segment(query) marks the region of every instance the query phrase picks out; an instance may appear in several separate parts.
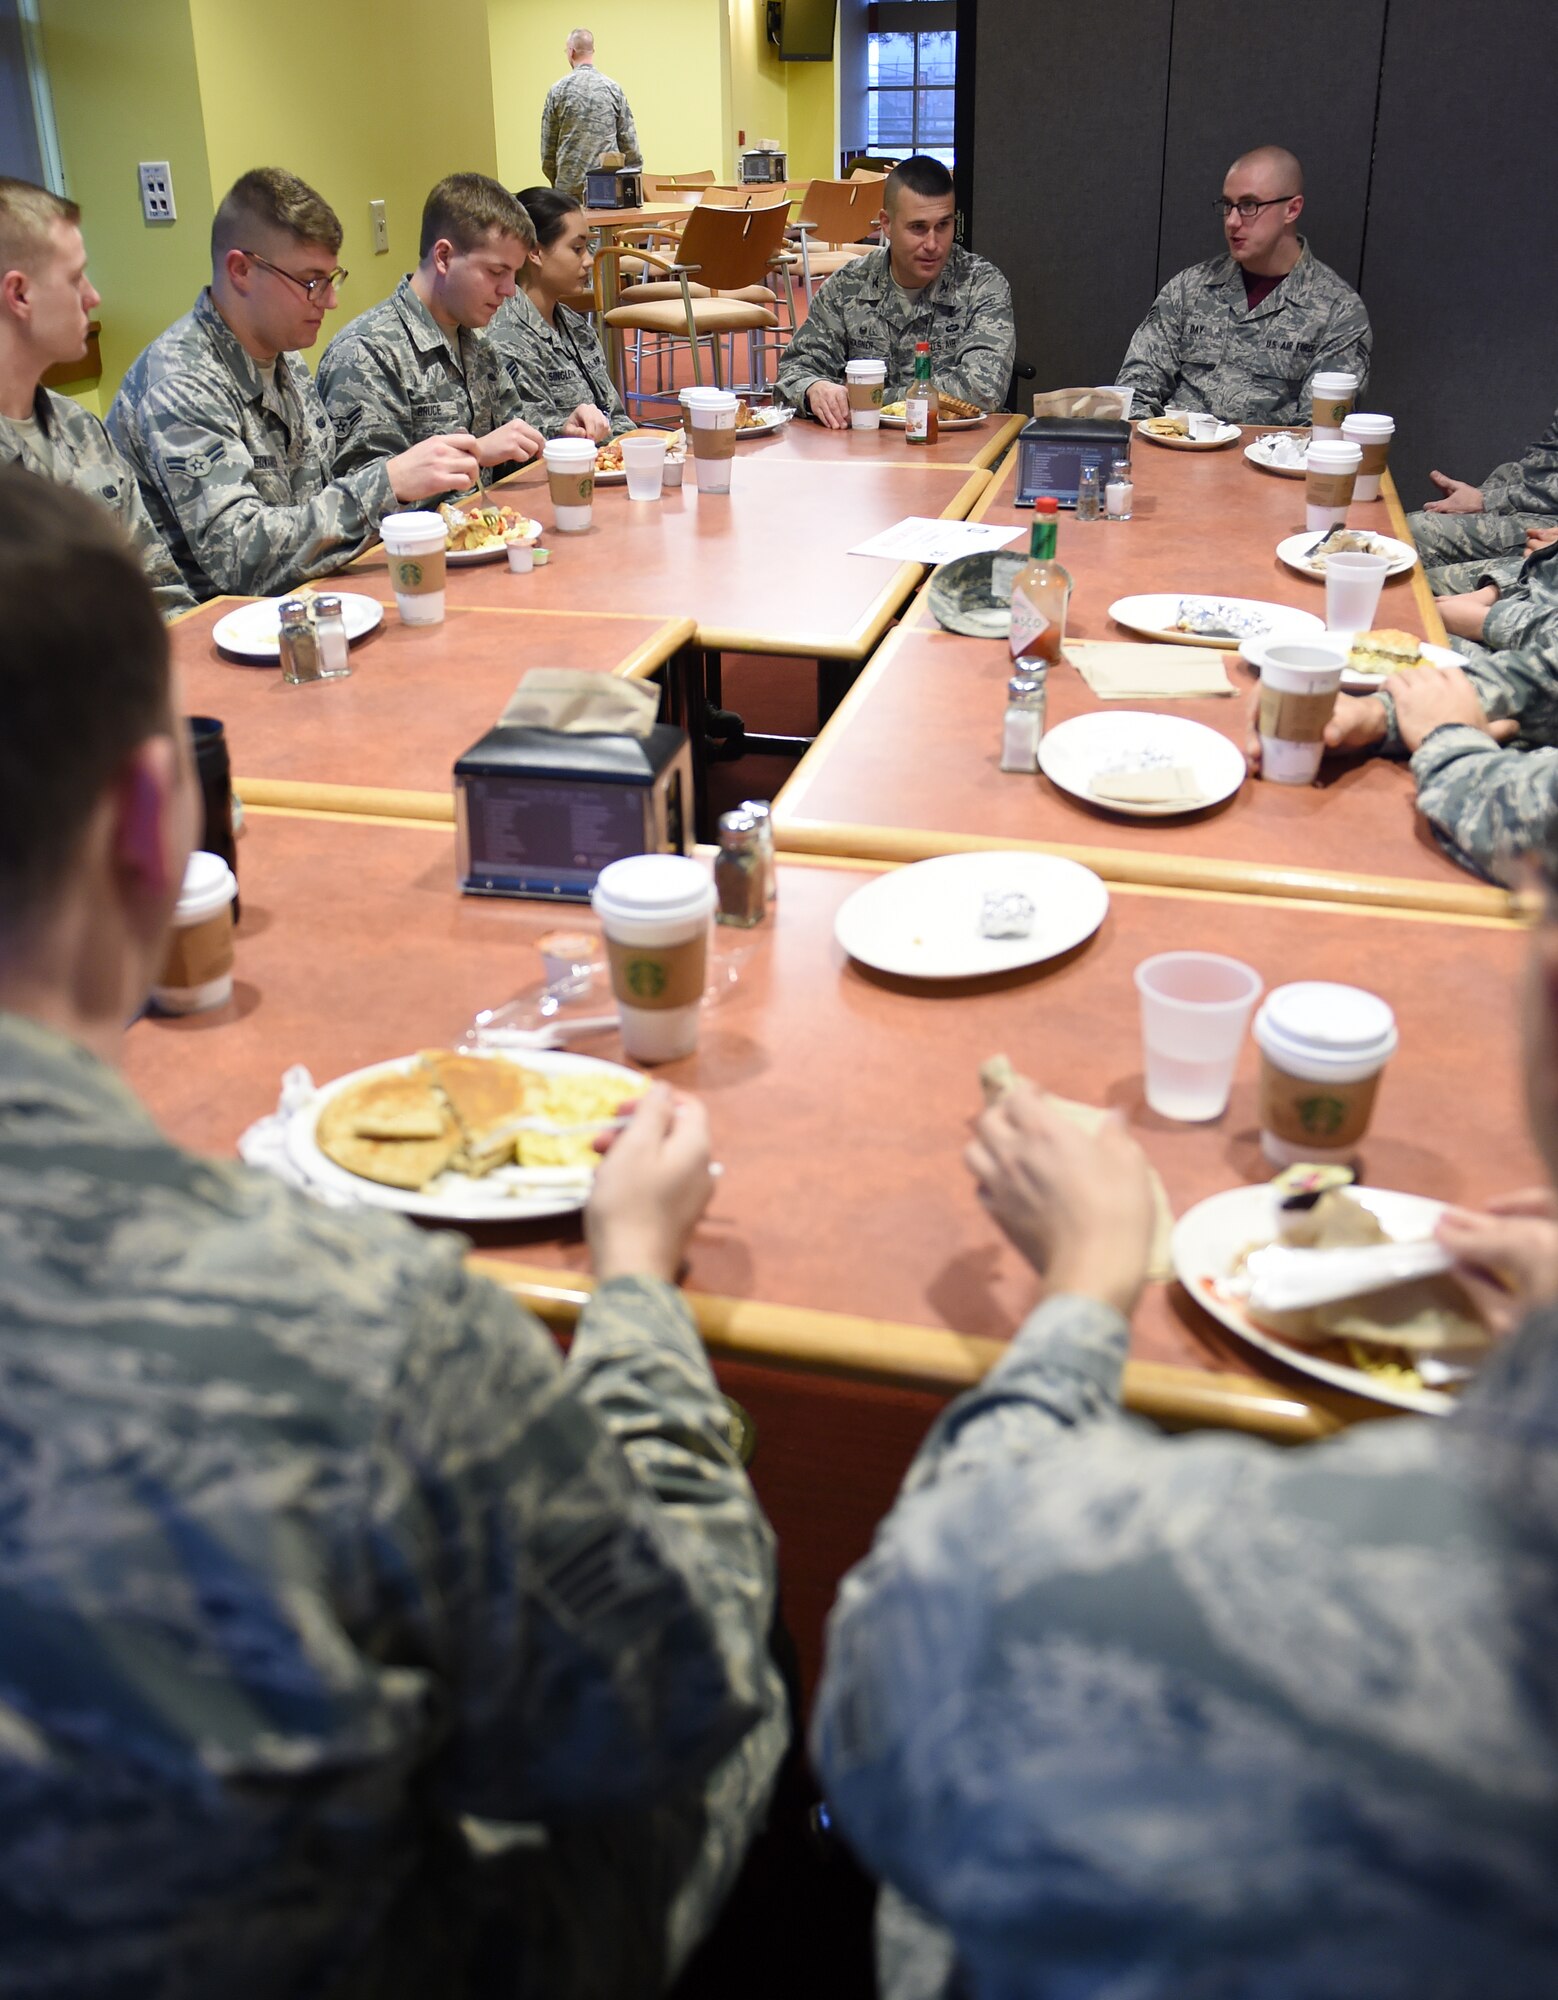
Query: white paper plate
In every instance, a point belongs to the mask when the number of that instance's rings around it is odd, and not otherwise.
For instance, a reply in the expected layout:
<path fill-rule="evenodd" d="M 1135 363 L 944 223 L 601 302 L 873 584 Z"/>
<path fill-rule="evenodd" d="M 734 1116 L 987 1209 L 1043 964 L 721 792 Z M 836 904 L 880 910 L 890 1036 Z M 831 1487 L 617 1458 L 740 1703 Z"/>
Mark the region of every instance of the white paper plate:
<path fill-rule="evenodd" d="M 1188 718 L 1125 710 L 1084 713 L 1056 726 L 1040 739 L 1039 766 L 1051 782 L 1100 812 L 1133 817 L 1163 817 L 1201 811 L 1236 794 L 1247 774 L 1246 759 L 1234 743 L 1207 725 Z M 1192 768 L 1203 797 L 1197 804 L 1127 803 L 1096 798 L 1089 789 L 1090 778 L 1102 772 L 1134 772 L 1175 765 Z"/>
<path fill-rule="evenodd" d="M 1356 693 L 1372 693 L 1382 686 L 1389 675 L 1376 676 L 1365 674 L 1351 668 L 1343 670 L 1340 685 L 1344 691 Z M 1453 650 L 1424 641 L 1420 648 L 1421 655 L 1438 668 L 1463 667 L 1467 664 L 1464 658 Z M 1356 634 L 1343 632 L 1327 635 L 1351 646 L 1356 640 Z"/>
<path fill-rule="evenodd" d="M 1276 554 L 1286 565 L 1303 575 L 1323 584 L 1324 574 L 1313 569 L 1308 559 L 1310 553 L 1323 537 L 1323 532 L 1306 531 L 1286 538 L 1277 545 Z M 1372 530 L 1360 530 L 1369 533 L 1381 551 L 1392 558 L 1387 577 L 1404 573 L 1412 569 L 1417 561 L 1416 551 L 1410 544 L 1385 536 L 1375 535 Z"/>
<path fill-rule="evenodd" d="M 1222 449 L 1236 440 L 1242 434 L 1240 425 L 1221 423 L 1216 434 L 1210 440 L 1199 440 L 1187 437 L 1168 437 L 1156 435 L 1145 427 L 1149 419 L 1138 420 L 1135 427 L 1139 435 L 1152 444 L 1175 450 L 1201 452 Z"/>
<path fill-rule="evenodd" d="M 736 437 L 739 442 L 767 435 L 781 429 L 793 419 L 795 412 L 791 408 L 775 405 L 754 409 L 750 413 L 757 421 L 742 427 L 737 428 Z M 691 453 L 689 438 L 689 458 Z"/>
<path fill-rule="evenodd" d="M 1109 605 L 1109 615 L 1120 625 L 1160 641 L 1210 647 L 1220 651 L 1238 651 L 1238 643 L 1230 639 L 1210 638 L 1171 629 L 1182 601 L 1226 604 L 1240 610 L 1265 614 L 1270 620 L 1270 629 L 1260 637 L 1268 639 L 1281 629 L 1296 634 L 1323 632 L 1324 620 L 1315 614 L 1285 605 L 1218 594 L 1178 591 L 1126 596 Z"/>
<path fill-rule="evenodd" d="M 212 630 L 213 640 L 221 650 L 244 659 L 274 662 L 279 660 L 279 605 L 297 592 L 283 597 L 257 600 L 231 611 L 218 620 Z M 378 626 L 384 618 L 384 605 L 377 600 L 359 593 L 326 591 L 313 593 L 339 595 L 348 641 L 355 641 Z"/>
<path fill-rule="evenodd" d="M 321 1111 L 332 1098 L 353 1084 L 381 1074 L 404 1074 L 415 1068 L 418 1058 L 413 1055 L 365 1067 L 337 1078 L 317 1090 L 313 1098 L 294 1113 L 286 1129 L 286 1146 L 291 1161 L 311 1182 L 342 1193 L 363 1204 L 426 1219 L 456 1223 L 498 1222 L 569 1214 L 583 1207 L 592 1177 L 567 1168 L 525 1169 L 513 1165 L 477 1179 L 448 1170 L 421 1191 L 403 1190 L 357 1176 L 328 1158 L 317 1145 L 316 1130 Z M 619 1064 L 562 1051 L 527 1051 L 511 1058 L 523 1067 L 550 1074 L 572 1071 L 604 1072 L 622 1078 L 636 1096 L 645 1080 L 641 1074 Z M 466 1049 L 467 1054 L 489 1057 L 502 1052 Z"/>
<path fill-rule="evenodd" d="M 981 427 L 989 421 L 989 412 L 971 417 L 938 417 L 938 430 L 948 432 L 970 430 Z M 884 410 L 882 417 L 882 427 L 892 429 L 906 429 L 908 420 L 904 416 L 890 415 Z"/>
<path fill-rule="evenodd" d="M 1227 1278 L 1240 1252 L 1253 1243 L 1275 1240 L 1277 1233 L 1277 1197 L 1269 1183 L 1236 1188 L 1198 1203 L 1177 1221 L 1171 1242 L 1175 1274 L 1196 1303 L 1255 1348 L 1313 1379 L 1391 1407 L 1429 1414 L 1444 1414 L 1455 1408 L 1455 1398 L 1439 1391 L 1402 1389 L 1265 1332 L 1249 1321 L 1241 1303 L 1212 1289 L 1212 1283 Z M 1411 1194 L 1357 1187 L 1349 1191 L 1374 1212 L 1389 1235 L 1404 1242 L 1429 1235 L 1444 1204 Z"/>
<path fill-rule="evenodd" d="M 506 561 L 509 542 L 504 542 L 495 547 L 458 551 L 448 551 L 446 557 L 447 564 L 452 568 L 502 561 Z M 538 542 L 543 532 L 543 523 L 528 516 L 529 526 L 524 534 L 518 539 L 521 544 L 533 545 Z"/>
<path fill-rule="evenodd" d="M 1064 858 L 1020 852 L 978 852 L 939 857 L 888 872 L 856 892 L 838 909 L 835 937 L 852 958 L 885 973 L 921 979 L 964 979 L 1036 964 L 1072 949 L 1099 928 L 1110 903 L 1104 883 L 1090 870 Z M 987 892 L 1015 892 L 1027 896 L 1035 906 L 1034 929 L 1026 938 L 989 939 L 979 934 L 982 899 Z"/>
<path fill-rule="evenodd" d="M 1306 478 L 1306 467 L 1302 464 L 1295 467 L 1272 463 L 1265 453 L 1270 450 L 1270 438 L 1287 434 L 1279 432 L 1269 433 L 1246 446 L 1243 454 L 1248 461 L 1259 469 L 1276 476 L 1294 479 Z"/>

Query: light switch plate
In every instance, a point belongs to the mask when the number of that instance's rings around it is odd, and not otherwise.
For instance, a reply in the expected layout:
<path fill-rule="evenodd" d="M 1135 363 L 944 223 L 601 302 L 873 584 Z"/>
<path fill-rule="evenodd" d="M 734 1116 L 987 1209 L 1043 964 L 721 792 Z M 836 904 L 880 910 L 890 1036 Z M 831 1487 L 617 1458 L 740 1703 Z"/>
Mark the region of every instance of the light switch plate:
<path fill-rule="evenodd" d="M 141 203 L 145 220 L 152 223 L 170 222 L 177 219 L 169 162 L 140 162 L 138 169 Z"/>
<path fill-rule="evenodd" d="M 385 202 L 381 200 L 372 200 L 369 204 L 374 254 L 388 254 L 389 244 Z"/>

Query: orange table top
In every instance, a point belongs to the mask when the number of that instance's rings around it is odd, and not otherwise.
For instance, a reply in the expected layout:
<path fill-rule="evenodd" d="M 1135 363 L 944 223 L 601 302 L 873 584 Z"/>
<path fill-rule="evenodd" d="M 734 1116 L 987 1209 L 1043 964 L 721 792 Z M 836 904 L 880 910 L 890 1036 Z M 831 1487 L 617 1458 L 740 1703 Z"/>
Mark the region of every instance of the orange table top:
<path fill-rule="evenodd" d="M 995 463 L 1027 421 L 1023 416 L 992 412 L 977 428 L 941 432 L 932 446 L 910 446 L 901 427 L 883 425 L 874 431 L 832 430 L 800 415 L 775 433 L 740 446 L 743 457 L 761 453 L 764 458 L 796 458 L 806 462 L 847 462 L 852 464 L 959 465 L 985 469 Z"/>
<path fill-rule="evenodd" d="M 710 1323 L 736 1325 L 750 1354 L 801 1352 L 818 1365 L 915 1375 L 921 1356 L 1008 1338 L 1037 1294 L 1037 1282 L 991 1228 L 960 1163 L 982 1060 L 997 1051 L 1074 1098 L 1123 1108 L 1180 1209 L 1231 1184 L 1264 1178 L 1254 1127 L 1255 1050 L 1246 1047 L 1228 1114 L 1210 1126 L 1171 1125 L 1145 1110 L 1132 968 L 1151 952 L 1186 944 L 1231 951 L 1257 967 L 1269 986 L 1301 975 L 1370 985 L 1396 1007 L 1403 1042 L 1382 1087 L 1364 1166 L 1375 1183 L 1471 1202 L 1538 1176 L 1521 1115 L 1515 987 L 1523 940 L 1512 926 L 1118 887 L 1100 933 L 1062 961 L 998 979 L 927 987 L 876 977 L 851 964 L 833 938 L 835 911 L 874 871 L 839 864 L 783 864 L 777 921 L 756 936 L 717 934 L 752 950 L 732 996 L 707 1015 L 698 1053 L 662 1073 L 708 1102 L 724 1174 L 711 1215 L 693 1239 L 688 1285 L 708 1302 Z M 191 1146 L 227 1153 L 246 1124 L 274 1107 L 282 1070 L 301 1061 L 319 1080 L 458 1035 L 470 1019 L 539 976 L 535 938 L 558 921 L 555 907 L 457 895 L 451 831 L 341 817 L 255 813 L 239 852 L 243 902 L 234 1002 L 211 1015 L 136 1023 L 127 1037 L 126 1073 L 172 1135 Z M 1156 1286 L 1142 1302 L 1133 1337 L 1135 1359 L 1180 1370 L 1264 1376 L 1288 1413 L 1321 1400 L 1241 1348 L 1174 1288 Z M 566 1288 L 587 1265 L 577 1224 L 569 1221 L 484 1229 L 479 1249 L 526 1281 Z M 618 1040 L 608 1032 L 585 1046 L 615 1057 Z"/>
<path fill-rule="evenodd" d="M 502 493 L 546 524 L 550 563 L 521 580 L 492 565 L 466 568 L 450 580 L 450 603 L 473 607 L 512 607 L 520 584 L 526 609 L 588 611 L 693 619 L 698 644 L 708 649 L 862 661 L 925 575 L 922 566 L 848 554 L 851 547 L 910 515 L 961 518 L 983 491 L 987 475 L 956 465 L 814 462 L 792 455 L 774 457 L 756 442 L 738 448 L 729 495 L 700 495 L 689 466 L 683 486 L 654 503 L 632 503 L 623 487 L 596 487 L 592 528 L 576 535 L 556 534 L 544 470 L 534 466 L 505 482 Z M 392 594 L 382 549 L 361 556 L 342 576 L 342 585 L 388 599 Z"/>
<path fill-rule="evenodd" d="M 529 582 L 501 565 L 490 596 L 507 608 L 476 610 L 460 600 L 469 569 L 449 571 L 449 615 L 437 626 L 407 627 L 390 608 L 381 627 L 351 647 L 353 674 L 346 679 L 301 685 L 287 684 L 276 667 L 236 662 L 218 651 L 212 628 L 241 599 L 217 599 L 175 622 L 171 636 L 183 712 L 216 715 L 225 723 L 232 766 L 241 793 L 252 803 L 284 790 L 280 802 L 306 805 L 310 786 L 437 794 L 448 802 L 454 759 L 493 726 L 524 671 L 534 666 L 561 667 L 640 678 L 656 671 L 693 633 L 686 619 L 512 609 Z"/>

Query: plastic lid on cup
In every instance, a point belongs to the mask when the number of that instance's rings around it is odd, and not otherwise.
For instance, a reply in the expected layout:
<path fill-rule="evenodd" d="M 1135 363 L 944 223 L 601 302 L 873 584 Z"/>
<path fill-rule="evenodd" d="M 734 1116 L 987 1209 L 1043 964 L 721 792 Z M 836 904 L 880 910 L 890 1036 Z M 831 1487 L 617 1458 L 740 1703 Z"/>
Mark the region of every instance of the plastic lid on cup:
<path fill-rule="evenodd" d="M 591 895 L 592 906 L 603 921 L 644 921 L 669 924 L 709 915 L 715 900 L 715 887 L 706 868 L 690 857 L 668 854 L 631 855 L 607 865 L 600 873 Z"/>
<path fill-rule="evenodd" d="M 719 411 L 735 409 L 737 399 L 732 391 L 709 387 L 692 387 L 681 390 L 679 400 L 690 409 L 705 409 Z"/>
<path fill-rule="evenodd" d="M 189 857 L 173 918 L 174 925 L 181 928 L 197 924 L 216 914 L 237 895 L 237 884 L 233 871 L 222 857 L 211 852 L 196 850 Z"/>
<path fill-rule="evenodd" d="M 1358 386 L 1358 376 L 1350 371 L 1322 371 L 1312 378 L 1312 393 L 1337 396 L 1355 392 Z"/>
<path fill-rule="evenodd" d="M 1255 1018 L 1254 1031 L 1258 1044 L 1278 1068 L 1323 1080 L 1344 1082 L 1371 1075 L 1392 1056 L 1400 1040 L 1392 1008 L 1382 998 L 1365 990 L 1331 982 L 1307 981 L 1288 984 L 1273 990 Z"/>
<path fill-rule="evenodd" d="M 1361 437 L 1374 438 L 1393 435 L 1395 427 L 1393 418 L 1385 414 L 1352 412 L 1344 418 L 1342 426 L 1343 438 Z"/>
<path fill-rule="evenodd" d="M 1342 471 L 1354 468 L 1361 462 L 1362 448 L 1357 442 L 1344 437 L 1339 439 L 1316 439 L 1309 444 L 1306 463 L 1309 469 L 1318 469 Z"/>
<path fill-rule="evenodd" d="M 411 510 L 391 513 L 382 517 L 380 524 L 381 538 L 387 547 L 419 547 L 429 541 L 439 545 L 447 539 L 446 523 L 438 513 L 424 510 Z"/>
<path fill-rule="evenodd" d="M 595 445 L 589 438 L 555 438 L 545 441 L 542 458 L 547 462 L 569 467 L 595 463 L 597 450 Z"/>
<path fill-rule="evenodd" d="M 886 362 L 882 359 L 862 358 L 847 361 L 845 367 L 846 380 L 868 382 L 885 379 L 886 371 Z"/>

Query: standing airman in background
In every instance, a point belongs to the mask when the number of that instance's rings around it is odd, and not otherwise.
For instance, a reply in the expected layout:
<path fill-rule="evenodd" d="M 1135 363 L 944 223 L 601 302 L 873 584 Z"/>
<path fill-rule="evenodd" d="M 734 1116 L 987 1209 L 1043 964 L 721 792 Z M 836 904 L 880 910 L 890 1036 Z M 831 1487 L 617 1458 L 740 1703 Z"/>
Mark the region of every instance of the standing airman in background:
<path fill-rule="evenodd" d="M 642 160 L 633 119 L 623 89 L 594 68 L 595 38 L 590 30 L 578 27 L 569 33 L 564 47 L 571 72 L 550 88 L 543 109 L 541 128 L 542 174 L 560 192 L 585 200 L 587 172 L 599 165 L 603 154 L 620 152 L 626 166 L 641 166 Z"/>

